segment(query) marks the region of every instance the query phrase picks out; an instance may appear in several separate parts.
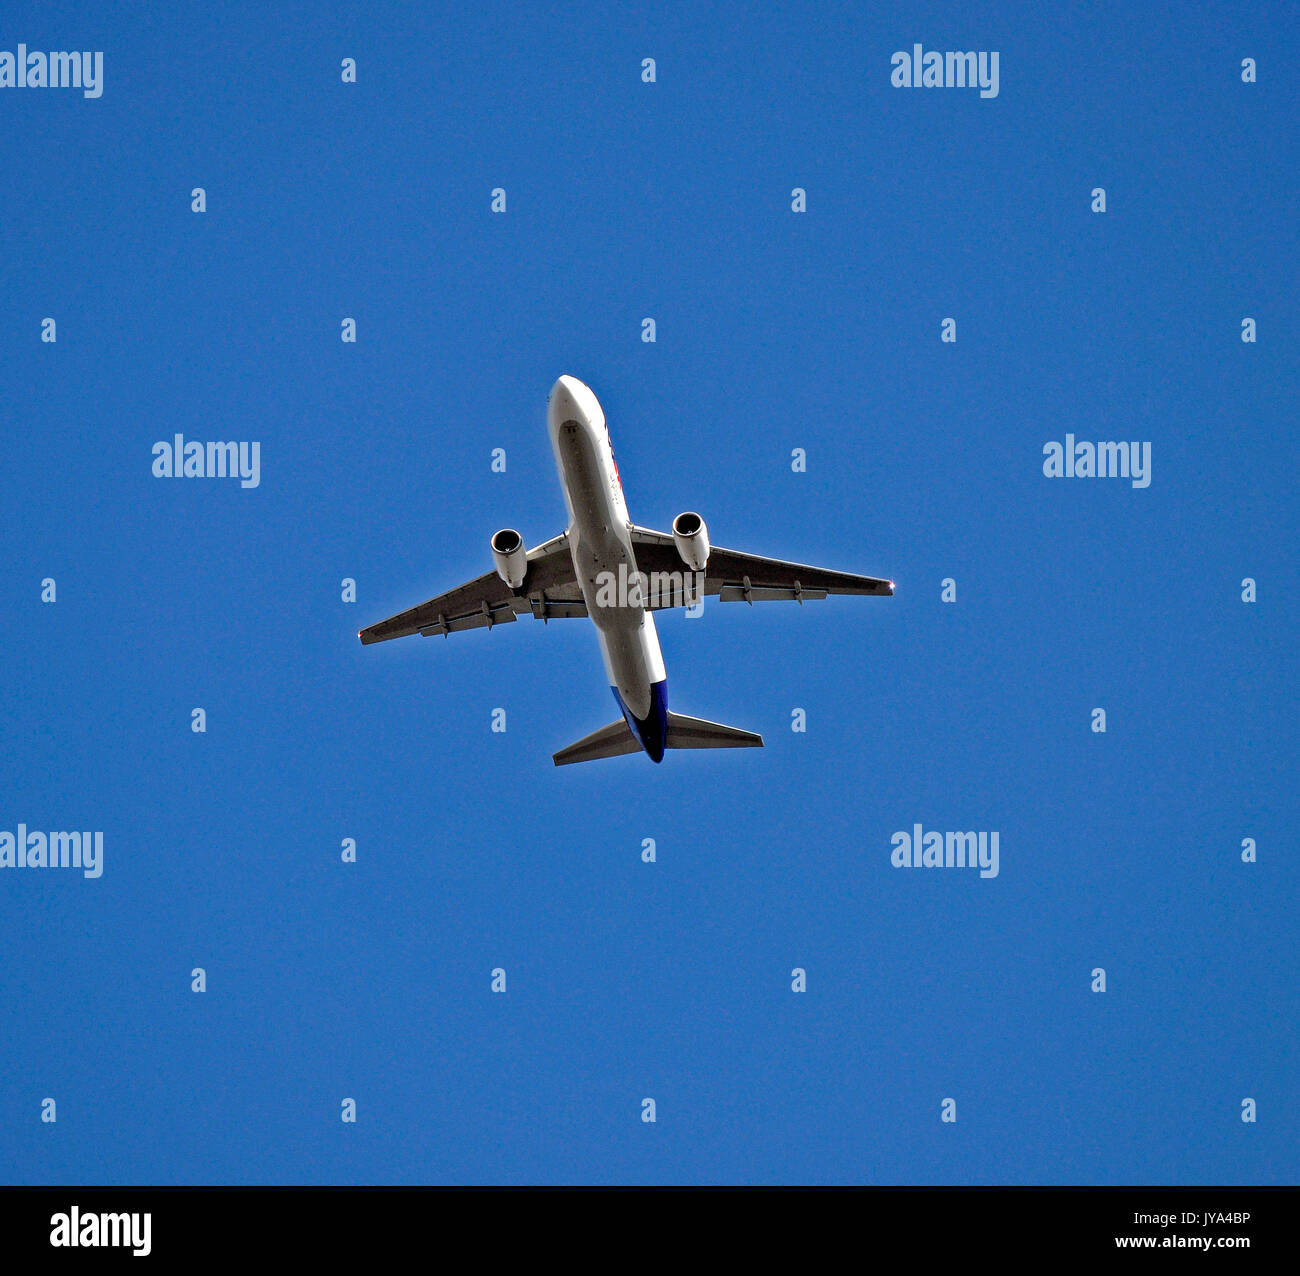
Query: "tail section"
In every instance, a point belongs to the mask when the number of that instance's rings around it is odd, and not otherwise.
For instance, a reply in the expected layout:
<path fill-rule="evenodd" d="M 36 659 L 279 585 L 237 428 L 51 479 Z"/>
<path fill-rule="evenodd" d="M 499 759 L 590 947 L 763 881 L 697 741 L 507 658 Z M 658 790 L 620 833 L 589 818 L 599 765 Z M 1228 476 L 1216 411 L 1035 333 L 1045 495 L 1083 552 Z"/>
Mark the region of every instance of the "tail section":
<path fill-rule="evenodd" d="M 736 748 L 751 747 L 763 747 L 763 736 L 738 728 L 671 712 L 667 714 L 668 720 L 666 747 L 670 749 Z"/>
<path fill-rule="evenodd" d="M 762 735 L 725 725 L 668 711 L 665 748 L 672 749 L 763 747 Z M 559 766 L 644 751 L 644 746 L 633 733 L 625 719 L 621 719 L 596 731 L 553 755 L 554 765 Z"/>

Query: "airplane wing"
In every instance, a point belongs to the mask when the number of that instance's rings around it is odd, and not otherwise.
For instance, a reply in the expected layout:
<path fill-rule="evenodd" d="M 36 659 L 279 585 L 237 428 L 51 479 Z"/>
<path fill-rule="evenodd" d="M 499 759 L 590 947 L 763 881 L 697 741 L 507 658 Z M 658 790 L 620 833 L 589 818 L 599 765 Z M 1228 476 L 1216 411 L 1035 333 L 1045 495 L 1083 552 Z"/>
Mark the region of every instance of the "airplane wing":
<path fill-rule="evenodd" d="M 834 571 L 712 546 L 707 560 L 703 592 L 707 595 L 717 595 L 721 601 L 741 601 L 792 600 L 801 602 L 831 595 L 893 595 L 895 583 L 885 579 Z M 671 534 L 634 526 L 632 536 L 638 571 L 648 574 L 658 572 L 689 572 L 682 562 Z M 653 609 L 682 605 L 682 598 L 662 591 L 666 598 Z"/>
<path fill-rule="evenodd" d="M 573 569 L 567 534 L 562 534 L 528 552 L 528 571 L 520 588 L 513 591 L 494 570 L 452 590 L 359 631 L 363 645 L 416 634 L 430 636 L 512 622 L 525 613 L 547 621 L 553 618 L 584 617 L 588 614 Z"/>

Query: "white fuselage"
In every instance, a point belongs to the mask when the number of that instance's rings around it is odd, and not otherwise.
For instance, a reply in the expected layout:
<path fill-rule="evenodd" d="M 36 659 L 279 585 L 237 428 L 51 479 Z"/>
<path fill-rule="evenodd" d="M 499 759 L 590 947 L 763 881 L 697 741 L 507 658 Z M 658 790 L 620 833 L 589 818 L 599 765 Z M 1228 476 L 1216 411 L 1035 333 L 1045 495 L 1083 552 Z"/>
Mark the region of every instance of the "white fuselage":
<path fill-rule="evenodd" d="M 575 572 L 589 615 L 596 627 L 608 678 L 638 738 L 666 704 L 664 664 L 653 616 L 637 593 L 624 588 L 637 572 L 630 522 L 602 408 L 592 390 L 577 379 L 563 375 L 553 386 L 548 403 L 548 426 L 570 520 L 568 534 Z"/>

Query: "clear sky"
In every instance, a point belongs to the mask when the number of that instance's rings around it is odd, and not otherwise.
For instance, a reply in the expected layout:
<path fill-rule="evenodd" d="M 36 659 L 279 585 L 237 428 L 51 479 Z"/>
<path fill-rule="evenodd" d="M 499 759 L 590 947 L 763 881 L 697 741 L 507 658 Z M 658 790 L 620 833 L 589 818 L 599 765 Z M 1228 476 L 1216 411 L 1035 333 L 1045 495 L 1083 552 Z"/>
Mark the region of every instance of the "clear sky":
<path fill-rule="evenodd" d="M 878 5 L 169 5 L 128 16 L 100 5 L 8 3 L 0 49 L 103 50 L 103 92 L 0 87 L 0 480 L 0 829 L 102 830 L 103 873 L 0 868 L 0 1180 L 7 1182 L 1294 1183 L 1298 1141 L 1296 903 L 1296 26 L 1289 4 L 927 4 Z M 513 525 L 534 545 L 562 530 L 565 512 L 545 430 L 545 394 L 560 372 L 588 381 L 604 403 L 633 519 L 656 528 L 695 508 L 718 545 L 896 579 L 896 597 L 707 607 L 659 617 L 673 709 L 763 732 L 767 748 L 553 767 L 550 754 L 617 716 L 589 623 L 570 620 L 360 647 L 356 630 L 488 570 L 491 532 Z M 893 867 L 891 838 L 915 826 L 999 833 L 999 873 Z M 260 481 L 155 478 L 152 447 L 174 436 L 259 443 Z M 1067 438 L 1150 443 L 1151 484 L 1044 476 L 1044 445 Z M 999 90 L 892 87 L 891 54 L 923 49 L 999 52 Z"/>

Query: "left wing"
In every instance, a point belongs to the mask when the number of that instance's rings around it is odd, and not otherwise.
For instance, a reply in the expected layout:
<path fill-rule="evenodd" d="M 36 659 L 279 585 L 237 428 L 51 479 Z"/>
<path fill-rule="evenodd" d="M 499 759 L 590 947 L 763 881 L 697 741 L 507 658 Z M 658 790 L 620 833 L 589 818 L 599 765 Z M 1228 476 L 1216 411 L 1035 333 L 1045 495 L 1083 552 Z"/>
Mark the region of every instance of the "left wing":
<path fill-rule="evenodd" d="M 512 590 L 494 570 L 463 585 L 359 631 L 363 645 L 419 633 L 428 636 L 512 622 L 523 613 L 544 619 L 587 616 L 587 612 L 574 571 L 566 533 L 527 552 L 528 570 L 520 589 Z"/>
<path fill-rule="evenodd" d="M 895 583 L 886 579 L 841 572 L 715 547 L 711 547 L 705 568 L 704 594 L 719 596 L 720 601 L 794 600 L 801 602 L 831 595 L 893 595 Z M 634 526 L 631 533 L 638 571 L 649 575 L 656 572 L 689 572 L 682 562 L 671 534 Z M 653 609 L 682 604 L 679 596 L 675 601 L 665 601 Z"/>

